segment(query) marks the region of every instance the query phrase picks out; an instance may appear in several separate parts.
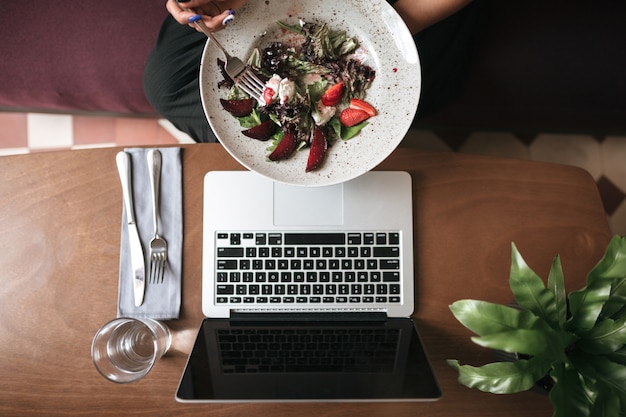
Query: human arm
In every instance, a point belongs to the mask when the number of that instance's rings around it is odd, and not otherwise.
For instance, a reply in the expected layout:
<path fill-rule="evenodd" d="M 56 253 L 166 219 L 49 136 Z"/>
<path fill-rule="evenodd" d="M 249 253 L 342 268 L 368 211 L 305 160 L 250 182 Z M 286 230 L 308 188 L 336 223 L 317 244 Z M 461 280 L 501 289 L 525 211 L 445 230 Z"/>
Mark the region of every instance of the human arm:
<path fill-rule="evenodd" d="M 202 19 L 207 27 L 212 31 L 216 31 L 224 27 L 223 21 L 233 12 L 237 10 L 246 4 L 247 0 L 193 0 L 185 1 L 167 0 L 166 7 L 169 13 L 181 24 L 189 24 L 189 19 L 196 15 L 201 15 Z"/>
<path fill-rule="evenodd" d="M 471 2 L 473 0 L 397 0 L 393 6 L 406 23 L 410 31 L 414 34 L 442 20 L 458 11 Z"/>

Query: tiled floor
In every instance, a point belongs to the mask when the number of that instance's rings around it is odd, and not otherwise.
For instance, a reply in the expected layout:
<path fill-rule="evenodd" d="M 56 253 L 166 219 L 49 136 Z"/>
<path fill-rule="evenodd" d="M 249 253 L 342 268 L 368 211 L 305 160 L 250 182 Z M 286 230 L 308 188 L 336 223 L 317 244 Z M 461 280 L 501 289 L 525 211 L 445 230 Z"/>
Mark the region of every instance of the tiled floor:
<path fill-rule="evenodd" d="M 0 155 L 4 155 L 64 149 L 74 149 L 120 145 L 125 146 L 156 145 L 186 143 L 193 142 L 190 138 L 178 131 L 165 120 L 154 118 L 113 117 L 101 117 L 74 115 L 34 113 L 16 113 L 0 112 Z"/>
<path fill-rule="evenodd" d="M 405 140 L 404 144 L 430 150 L 449 151 L 570 164 L 584 168 L 596 179 L 613 232 L 622 235 L 626 235 L 626 137 L 599 137 L 569 134 L 565 135 L 553 134 L 520 135 L 509 132 L 457 132 L 451 133 L 419 130 L 411 130 Z M 0 112 L 0 155 L 47 151 L 51 150 L 122 145 L 129 146 L 193 143 L 190 138 L 178 131 L 165 120 L 122 117 L 99 117 L 72 115 Z"/>

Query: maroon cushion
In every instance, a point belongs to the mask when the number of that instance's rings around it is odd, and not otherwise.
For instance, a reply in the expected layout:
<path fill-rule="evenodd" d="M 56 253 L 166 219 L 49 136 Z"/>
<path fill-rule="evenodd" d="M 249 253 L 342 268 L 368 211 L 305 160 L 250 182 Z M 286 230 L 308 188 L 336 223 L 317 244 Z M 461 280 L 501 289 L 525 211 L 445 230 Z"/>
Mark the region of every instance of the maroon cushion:
<path fill-rule="evenodd" d="M 160 26 L 167 13 L 163 0 L 106 1 L 90 0 L 71 1 L 47 0 L 29 5 L 18 1 L 3 2 L 0 24 L 0 108 L 13 109 L 68 111 L 102 111 L 106 112 L 155 114 L 143 94 L 142 77 L 144 63 L 157 37 Z"/>

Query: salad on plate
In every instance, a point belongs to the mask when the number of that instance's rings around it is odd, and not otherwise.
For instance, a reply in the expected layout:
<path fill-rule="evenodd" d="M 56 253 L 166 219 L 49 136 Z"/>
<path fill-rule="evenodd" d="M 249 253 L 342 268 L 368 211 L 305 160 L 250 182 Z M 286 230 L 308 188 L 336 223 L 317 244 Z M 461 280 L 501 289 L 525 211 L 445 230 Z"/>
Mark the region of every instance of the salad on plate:
<path fill-rule="evenodd" d="M 368 52 L 361 48 L 356 38 L 348 36 L 345 31 L 330 29 L 326 23 L 313 23 L 300 20 L 295 24 L 277 22 L 282 34 L 281 39 L 272 41 L 264 47 L 255 48 L 246 62 L 265 83 L 263 94 L 258 100 L 249 96 L 235 85 L 224 71 L 224 62 L 218 59 L 218 65 L 224 78 L 219 85 L 227 90 L 226 97 L 220 99 L 222 107 L 238 120 L 243 129 L 242 134 L 250 138 L 268 142 L 268 161 L 278 161 L 288 158 L 296 152 L 308 149 L 309 153 L 305 170 L 309 172 L 318 169 L 324 161 L 328 148 L 338 140 L 348 140 L 354 137 L 369 123 L 369 119 L 377 115 L 377 110 L 366 101 L 366 93 L 376 75 L 375 70 L 365 63 Z"/>

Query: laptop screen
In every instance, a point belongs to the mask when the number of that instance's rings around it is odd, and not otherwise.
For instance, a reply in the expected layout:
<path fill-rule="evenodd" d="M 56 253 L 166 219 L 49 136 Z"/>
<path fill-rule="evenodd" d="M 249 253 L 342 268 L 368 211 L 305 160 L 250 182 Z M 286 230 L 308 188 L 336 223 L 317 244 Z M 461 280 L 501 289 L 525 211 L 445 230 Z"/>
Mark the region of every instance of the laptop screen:
<path fill-rule="evenodd" d="M 182 402 L 309 401 L 421 401 L 439 399 L 441 393 L 413 322 L 407 318 L 369 321 L 296 321 L 207 319 L 203 321 L 176 395 L 177 400 Z"/>

